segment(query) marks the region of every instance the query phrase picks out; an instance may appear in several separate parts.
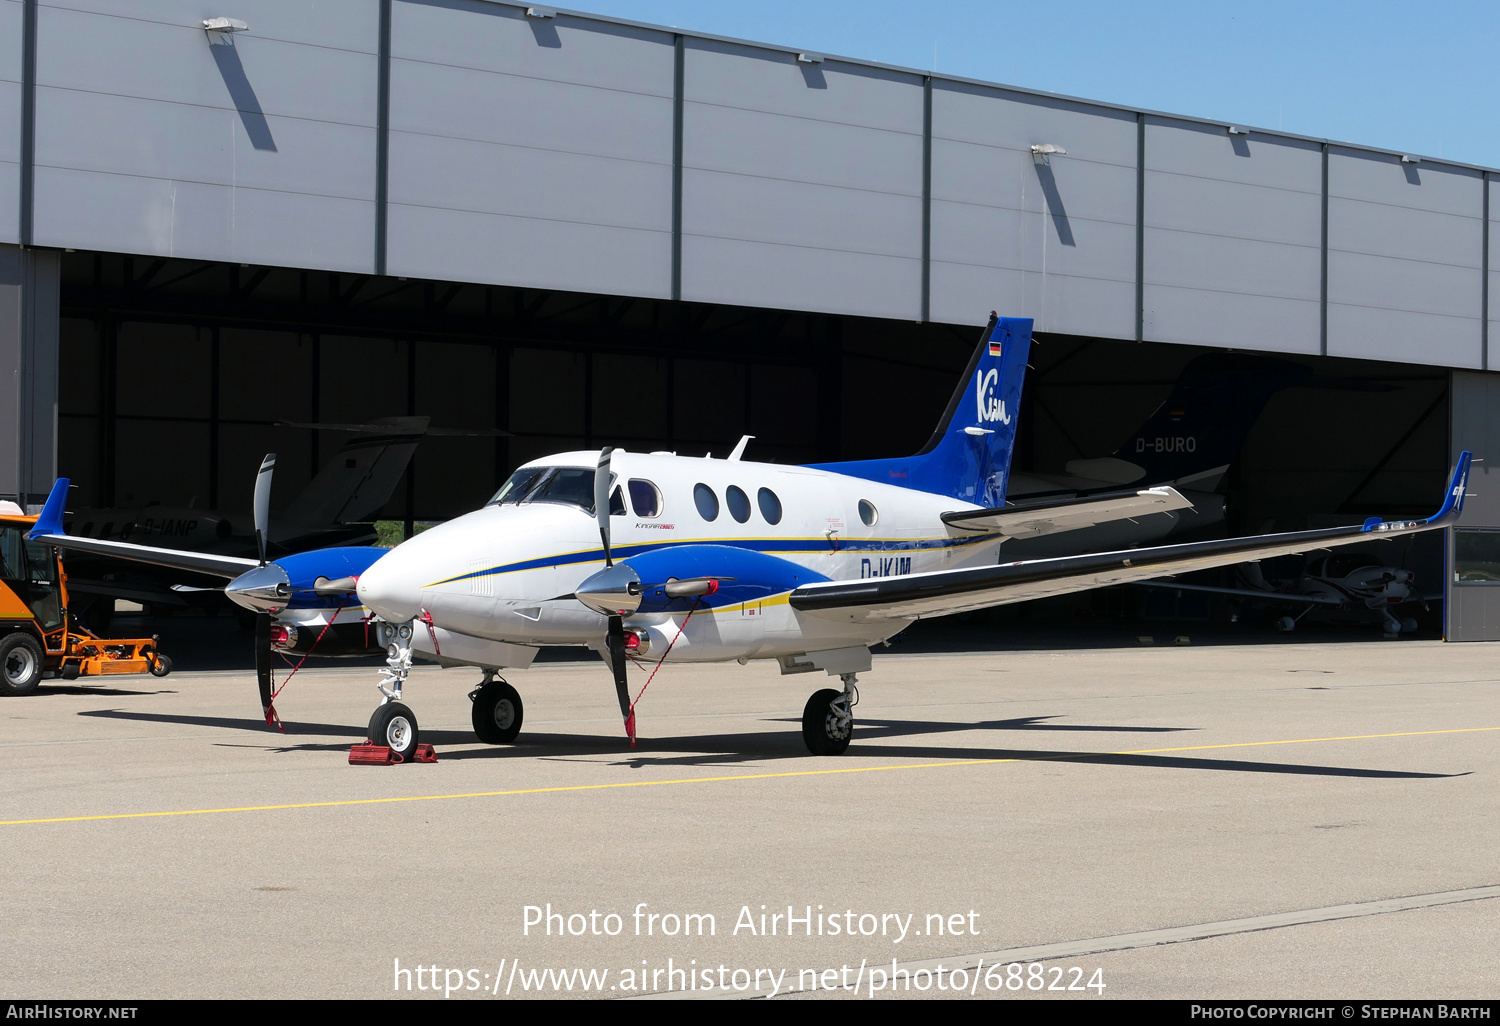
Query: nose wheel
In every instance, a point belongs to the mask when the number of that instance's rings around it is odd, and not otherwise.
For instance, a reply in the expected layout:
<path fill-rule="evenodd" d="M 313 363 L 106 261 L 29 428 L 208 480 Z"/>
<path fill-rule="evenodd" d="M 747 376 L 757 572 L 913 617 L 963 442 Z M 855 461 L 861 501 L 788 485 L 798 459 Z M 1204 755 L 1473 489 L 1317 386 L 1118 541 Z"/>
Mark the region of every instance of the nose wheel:
<path fill-rule="evenodd" d="M 493 679 L 493 674 L 487 671 L 481 686 L 470 695 L 472 702 L 472 721 L 476 736 L 482 742 L 489 744 L 507 744 L 513 742 L 519 734 L 523 718 L 523 705 L 520 697 L 514 688 L 502 679 Z"/>
<path fill-rule="evenodd" d="M 368 728 L 368 738 L 376 744 L 388 747 L 407 761 L 411 761 L 419 740 L 419 727 L 414 713 L 403 703 L 391 701 L 378 707 L 372 716 Z"/>
<path fill-rule="evenodd" d="M 833 689 L 823 689 L 813 694 L 805 706 L 802 723 L 804 742 L 812 755 L 839 755 L 846 751 L 852 738 L 853 728 L 852 708 L 859 701 L 854 672 L 840 675 L 845 685 L 843 692 Z"/>

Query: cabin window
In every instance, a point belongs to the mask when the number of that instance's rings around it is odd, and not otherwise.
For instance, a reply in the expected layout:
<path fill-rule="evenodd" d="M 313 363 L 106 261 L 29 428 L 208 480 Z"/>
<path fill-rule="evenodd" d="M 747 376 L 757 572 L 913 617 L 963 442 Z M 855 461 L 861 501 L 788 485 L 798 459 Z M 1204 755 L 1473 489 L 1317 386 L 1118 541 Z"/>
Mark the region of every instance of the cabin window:
<path fill-rule="evenodd" d="M 706 521 L 711 522 L 715 520 L 719 514 L 719 501 L 714 491 L 707 484 L 699 483 L 694 486 L 694 501 L 700 516 Z"/>
<path fill-rule="evenodd" d="M 877 523 L 879 515 L 875 506 L 868 500 L 861 499 L 858 504 L 858 511 L 860 519 L 865 526 L 872 527 Z"/>
<path fill-rule="evenodd" d="M 631 505 L 637 517 L 646 519 L 658 517 L 662 509 L 661 495 L 657 487 L 651 481 L 640 479 L 631 479 L 628 483 Z"/>
<path fill-rule="evenodd" d="M 774 492 L 766 488 L 759 488 L 757 496 L 758 503 L 762 515 L 768 524 L 777 525 L 781 521 L 783 512 L 781 502 Z"/>
<path fill-rule="evenodd" d="M 726 490 L 726 504 L 735 521 L 742 524 L 747 522 L 751 513 L 751 506 L 747 494 L 737 486 L 730 485 Z"/>
<path fill-rule="evenodd" d="M 621 487 L 616 486 L 611 494 L 610 505 L 610 514 L 613 516 L 623 516 L 627 515 L 627 511 Z"/>

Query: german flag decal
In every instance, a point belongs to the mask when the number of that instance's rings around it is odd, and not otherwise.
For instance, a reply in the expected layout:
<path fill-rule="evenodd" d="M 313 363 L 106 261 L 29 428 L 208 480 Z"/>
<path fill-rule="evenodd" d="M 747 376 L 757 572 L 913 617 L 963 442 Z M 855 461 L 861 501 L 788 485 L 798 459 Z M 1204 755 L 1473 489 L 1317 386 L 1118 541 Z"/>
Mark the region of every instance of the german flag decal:
<path fill-rule="evenodd" d="M 997 341 L 990 341 L 988 345 L 988 351 L 990 356 L 999 357 L 1002 355 L 1002 344 Z"/>

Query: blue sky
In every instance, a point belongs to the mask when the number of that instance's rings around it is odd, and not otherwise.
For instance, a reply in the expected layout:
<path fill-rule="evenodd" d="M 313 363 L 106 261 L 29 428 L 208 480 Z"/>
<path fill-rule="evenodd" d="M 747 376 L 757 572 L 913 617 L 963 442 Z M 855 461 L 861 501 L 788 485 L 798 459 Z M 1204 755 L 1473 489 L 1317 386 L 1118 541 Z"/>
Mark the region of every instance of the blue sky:
<path fill-rule="evenodd" d="M 1080 0 L 1019 3 L 1012 0 L 715 0 L 574 0 L 573 9 L 959 75 L 1123 104 L 1500 167 L 1500 82 L 1494 73 L 1500 48 L 1500 3 L 1460 2 L 1210 2 L 1114 3 Z"/>

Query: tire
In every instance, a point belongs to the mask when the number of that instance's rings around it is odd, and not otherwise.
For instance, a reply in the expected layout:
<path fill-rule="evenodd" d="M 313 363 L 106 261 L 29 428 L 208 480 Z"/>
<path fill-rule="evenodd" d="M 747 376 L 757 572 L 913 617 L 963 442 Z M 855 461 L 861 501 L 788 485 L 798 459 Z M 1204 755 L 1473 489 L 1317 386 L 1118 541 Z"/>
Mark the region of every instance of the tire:
<path fill-rule="evenodd" d="M 472 706 L 472 722 L 476 736 L 482 742 L 489 744 L 508 744 L 514 741 L 520 732 L 523 718 L 523 706 L 521 698 L 514 688 L 504 681 L 492 681 L 479 689 L 475 694 Z"/>
<path fill-rule="evenodd" d="M 44 674 L 44 653 L 40 644 L 28 634 L 17 632 L 0 639 L 0 695 L 21 695 L 34 691 Z"/>
<path fill-rule="evenodd" d="M 368 737 L 373 743 L 390 748 L 408 762 L 412 761 L 419 739 L 419 730 L 415 714 L 401 702 L 389 702 L 377 708 L 369 723 Z"/>
<path fill-rule="evenodd" d="M 171 672 L 172 662 L 168 656 L 154 651 L 148 657 L 148 666 L 150 674 L 157 677 L 165 677 Z"/>
<path fill-rule="evenodd" d="M 59 675 L 61 679 L 70 681 L 77 680 L 81 674 L 81 668 L 79 664 L 75 662 L 71 662 L 64 665 L 61 669 Z"/>
<path fill-rule="evenodd" d="M 811 754 L 820 756 L 841 754 L 847 750 L 852 737 L 853 727 L 852 722 L 841 733 L 835 725 L 831 703 L 843 695 L 842 690 L 824 689 L 813 694 L 806 704 L 803 715 L 803 735 L 806 746 Z"/>

